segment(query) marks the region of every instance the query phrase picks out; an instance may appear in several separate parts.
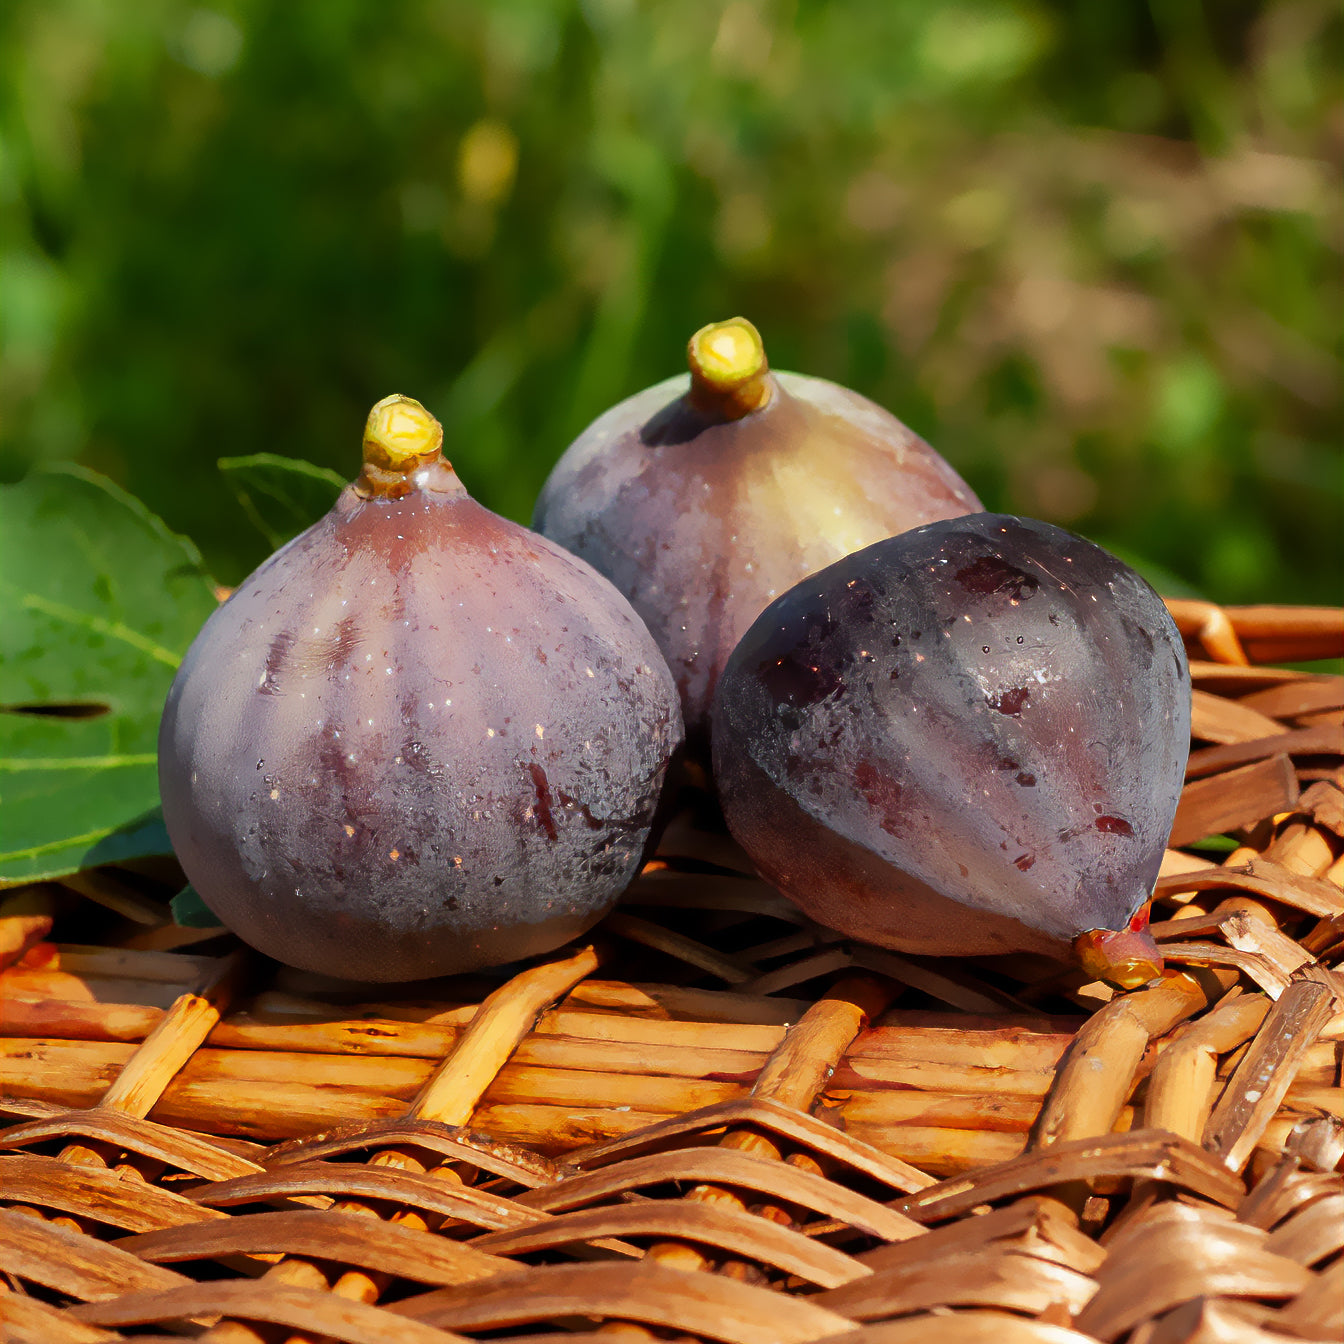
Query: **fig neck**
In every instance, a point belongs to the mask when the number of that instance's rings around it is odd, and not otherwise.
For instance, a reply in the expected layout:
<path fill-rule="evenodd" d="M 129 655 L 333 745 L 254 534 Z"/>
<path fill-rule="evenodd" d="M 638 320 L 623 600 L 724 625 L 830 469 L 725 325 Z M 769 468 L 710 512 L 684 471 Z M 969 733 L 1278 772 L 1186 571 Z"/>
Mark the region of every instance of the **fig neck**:
<path fill-rule="evenodd" d="M 468 493 L 450 464 L 440 453 L 436 459 L 423 463 L 408 473 L 391 471 L 366 463 L 352 486 L 359 498 L 367 500 L 379 498 L 396 499 L 419 493 L 468 497 Z"/>

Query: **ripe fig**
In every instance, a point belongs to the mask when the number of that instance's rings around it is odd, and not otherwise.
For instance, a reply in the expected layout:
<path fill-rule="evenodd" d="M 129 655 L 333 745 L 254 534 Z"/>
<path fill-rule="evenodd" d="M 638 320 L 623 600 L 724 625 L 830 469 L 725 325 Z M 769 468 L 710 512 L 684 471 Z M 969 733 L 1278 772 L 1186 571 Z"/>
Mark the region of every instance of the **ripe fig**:
<path fill-rule="evenodd" d="M 1003 515 L 983 514 L 930 524 L 852 554 L 796 586 L 764 611 L 735 650 L 720 682 L 714 706 L 714 767 L 728 826 L 766 877 L 820 923 L 867 941 L 918 953 L 974 955 L 1019 949 L 1075 957 L 1119 984 L 1143 983 L 1161 968 L 1142 910 L 1157 875 L 1180 793 L 1189 740 L 1191 686 L 1182 641 L 1160 598 L 1135 572 L 1096 545 L 1046 523 Z"/>
<path fill-rule="evenodd" d="M 159 740 L 160 779 L 166 825 L 185 871 L 207 905 L 246 941 L 282 962 L 343 977 L 390 982 L 466 970 L 544 952 L 583 932 L 609 909 L 635 873 L 648 837 L 666 766 L 683 733 L 675 689 L 653 639 L 623 597 L 582 560 L 472 501 L 440 451 L 442 428 L 416 401 L 394 396 L 376 405 L 366 428 L 364 470 L 325 517 L 270 558 L 210 618 L 188 652 L 167 699 Z"/>
<path fill-rule="evenodd" d="M 533 527 L 594 565 L 626 595 L 652 631 L 676 678 L 691 744 L 703 754 L 713 688 L 733 647 L 767 603 L 809 574 L 863 546 L 928 521 L 977 511 L 982 507 L 966 484 L 934 450 L 887 411 L 855 392 L 819 378 L 770 371 L 759 334 L 750 322 L 738 318 L 704 327 L 688 343 L 689 378 L 681 374 L 638 393 L 603 414 L 565 451 L 543 488 L 534 513 Z"/>

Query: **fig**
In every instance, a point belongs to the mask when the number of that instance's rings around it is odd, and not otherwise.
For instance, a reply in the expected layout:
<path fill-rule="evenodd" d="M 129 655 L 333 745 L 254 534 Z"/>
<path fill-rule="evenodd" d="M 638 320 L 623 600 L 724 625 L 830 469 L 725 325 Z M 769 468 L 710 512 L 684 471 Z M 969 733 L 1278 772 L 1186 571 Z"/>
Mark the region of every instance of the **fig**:
<path fill-rule="evenodd" d="M 656 637 L 677 682 L 689 737 L 698 754 L 704 755 L 713 690 L 731 650 L 766 604 L 808 575 L 863 546 L 926 522 L 981 510 L 974 493 L 935 451 L 886 410 L 855 392 L 819 378 L 770 370 L 759 333 L 750 322 L 738 317 L 700 329 L 688 343 L 689 374 L 671 378 L 623 401 L 593 422 L 564 453 L 545 483 L 534 512 L 533 527 L 604 572 L 629 599 Z"/>
<path fill-rule="evenodd" d="M 159 735 L 159 770 L 165 822 L 186 874 L 206 904 L 245 941 L 289 965 L 360 980 L 397 981 L 468 970 L 548 951 L 586 930 L 610 908 L 635 873 L 646 845 L 668 760 L 683 736 L 676 691 L 655 642 L 625 599 L 584 561 L 472 501 L 441 452 L 442 428 L 417 401 L 393 396 L 375 406 L 365 433 L 363 471 L 324 518 L 273 555 L 213 613 L 190 648 L 169 692 Z"/>
<path fill-rule="evenodd" d="M 1183 643 L 1161 599 L 1136 572 L 1094 544 L 1046 523 L 1006 515 L 982 514 L 929 524 L 852 554 L 799 584 L 764 610 L 731 654 L 714 702 L 714 770 L 728 827 L 764 875 L 812 918 L 847 935 L 907 952 L 972 955 L 1027 949 L 1080 960 L 1089 970 L 1122 984 L 1143 983 L 1161 968 L 1145 917 L 1180 793 L 1189 742 L 1191 689 Z"/>

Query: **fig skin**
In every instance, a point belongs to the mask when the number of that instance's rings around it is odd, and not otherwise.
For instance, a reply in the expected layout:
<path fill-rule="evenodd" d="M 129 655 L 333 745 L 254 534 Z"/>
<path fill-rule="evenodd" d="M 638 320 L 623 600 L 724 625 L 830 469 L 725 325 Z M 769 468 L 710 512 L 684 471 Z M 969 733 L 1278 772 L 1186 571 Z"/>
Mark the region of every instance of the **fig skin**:
<path fill-rule="evenodd" d="M 160 733 L 160 779 L 166 825 L 184 869 L 206 904 L 246 942 L 290 965 L 355 980 L 398 981 L 469 970 L 549 951 L 585 931 L 611 907 L 639 868 L 669 757 L 683 735 L 675 688 L 654 642 L 628 604 L 600 575 L 561 548 L 474 503 L 439 454 L 415 457 L 407 474 L 366 447 L 366 470 L 323 519 L 271 557 L 211 616 L 187 654 L 167 700 Z"/>
<path fill-rule="evenodd" d="M 1138 574 L 1094 544 L 1046 523 L 1003 515 L 983 514 L 926 525 L 853 554 L 801 583 L 766 609 L 732 653 L 714 704 L 714 769 L 728 826 L 766 878 L 817 921 L 850 936 L 904 951 L 961 956 L 1029 949 L 1104 970 L 1109 956 L 1118 982 L 1141 983 L 1161 968 L 1141 908 L 1152 892 L 1179 797 L 1189 743 L 1190 679 L 1182 641 L 1161 599 Z"/>
<path fill-rule="evenodd" d="M 691 750 L 705 757 L 712 691 L 734 646 L 766 605 L 806 576 L 870 543 L 929 521 L 979 511 L 983 505 L 945 460 L 889 412 L 859 394 L 820 378 L 769 370 L 756 328 L 740 318 L 701 329 L 688 345 L 691 374 L 668 379 L 618 404 L 594 421 L 564 453 L 541 490 L 532 526 L 603 572 L 631 602 L 659 643 L 677 682 Z M 722 361 L 711 361 L 713 343 L 732 342 Z"/>

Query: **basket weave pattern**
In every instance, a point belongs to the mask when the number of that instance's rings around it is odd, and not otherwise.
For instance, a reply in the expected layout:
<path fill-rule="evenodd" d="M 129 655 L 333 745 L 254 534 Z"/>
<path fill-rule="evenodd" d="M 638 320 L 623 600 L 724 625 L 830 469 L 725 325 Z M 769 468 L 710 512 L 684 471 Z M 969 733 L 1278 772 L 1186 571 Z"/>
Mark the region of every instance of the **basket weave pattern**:
<path fill-rule="evenodd" d="M 358 1344 L 497 1339 L 923 1342 L 1253 1341 L 1338 1340 L 1344 1332 L 1344 974 L 1344 679 L 1269 667 L 1344 653 L 1344 611 L 1170 603 L 1191 652 L 1195 694 L 1191 766 L 1152 911 L 1168 967 L 1160 982 L 1123 995 L 1032 956 L 940 962 L 864 947 L 812 925 L 756 877 L 729 839 L 691 811 L 677 817 L 627 901 L 581 946 L 499 982 L 462 978 L 394 988 L 349 985 L 279 968 L 212 930 L 178 930 L 146 882 L 107 872 L 5 895 L 0 923 L 0 1319 L 6 1340 L 51 1344 L 193 1336 L 221 1344 L 332 1339 Z M 102 906 L 109 934 L 92 945 L 48 941 L 53 916 L 75 893 Z M 1222 831 L 1241 841 L 1231 854 L 1191 853 L 1187 846 Z"/>

